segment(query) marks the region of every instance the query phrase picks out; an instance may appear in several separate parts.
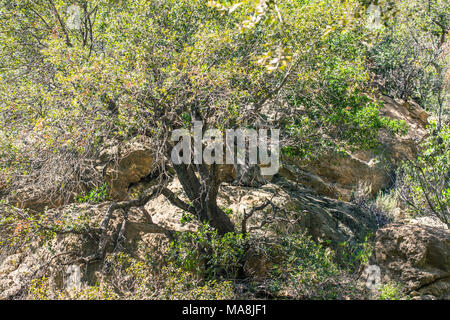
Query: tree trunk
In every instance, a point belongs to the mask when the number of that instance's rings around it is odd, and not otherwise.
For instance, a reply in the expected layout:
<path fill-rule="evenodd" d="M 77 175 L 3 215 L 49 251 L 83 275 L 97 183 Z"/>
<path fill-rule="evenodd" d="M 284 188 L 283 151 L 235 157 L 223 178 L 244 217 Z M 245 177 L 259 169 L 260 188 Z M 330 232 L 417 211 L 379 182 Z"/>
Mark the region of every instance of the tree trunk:
<path fill-rule="evenodd" d="M 196 166 L 200 175 L 200 179 L 196 176 L 193 165 L 173 165 L 182 186 L 195 209 L 196 214 L 200 221 L 205 222 L 209 222 L 211 226 L 217 230 L 220 235 L 235 231 L 234 225 L 225 212 L 218 207 L 217 202 L 217 197 L 220 184 L 218 177 L 218 170 L 217 165 L 214 164 L 208 167 L 208 166 L 204 164 Z"/>

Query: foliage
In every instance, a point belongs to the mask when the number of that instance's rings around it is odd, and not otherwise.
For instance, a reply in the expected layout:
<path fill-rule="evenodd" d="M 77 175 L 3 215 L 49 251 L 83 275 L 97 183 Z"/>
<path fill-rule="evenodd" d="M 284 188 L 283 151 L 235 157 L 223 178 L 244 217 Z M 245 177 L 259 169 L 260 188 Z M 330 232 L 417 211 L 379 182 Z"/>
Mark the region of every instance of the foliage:
<path fill-rule="evenodd" d="M 108 193 L 107 184 L 105 183 L 99 188 L 95 188 L 89 191 L 88 193 L 80 195 L 77 198 L 77 202 L 82 203 L 86 202 L 93 203 L 99 203 L 105 201 L 107 201 L 109 197 Z"/>
<path fill-rule="evenodd" d="M 241 234 L 228 233 L 221 237 L 218 232 L 206 224 L 202 224 L 197 232 L 188 232 L 178 233 L 175 240 L 170 243 L 169 260 L 173 261 L 174 265 L 188 271 L 193 272 L 199 276 L 208 279 L 216 279 L 221 277 L 225 279 L 234 279 L 238 277 L 242 264 L 245 253 L 246 244 L 244 236 Z"/>
<path fill-rule="evenodd" d="M 283 259 L 282 263 L 275 265 L 273 272 L 273 279 L 278 279 L 273 284 L 275 290 L 289 290 L 295 299 L 323 299 L 332 298 L 336 293 L 329 289 L 333 287 L 332 284 L 340 274 L 339 268 L 333 261 L 333 252 L 316 243 L 309 237 L 299 234 L 300 235 L 285 236 L 282 240 L 280 248 Z"/>
<path fill-rule="evenodd" d="M 116 289 L 122 298 L 129 299 L 216 299 L 229 299 L 233 297 L 233 288 L 230 282 L 226 281 L 208 280 L 199 279 L 196 274 L 179 268 L 169 263 L 160 268 L 154 268 L 151 261 L 142 261 L 135 259 L 124 253 L 118 253 L 107 258 L 110 265 L 110 276 L 109 280 Z"/>
<path fill-rule="evenodd" d="M 48 278 L 46 276 L 32 280 L 27 297 L 28 300 L 117 300 L 119 297 L 112 288 L 106 285 L 85 286 L 85 287 L 78 289 L 75 288 L 69 291 L 65 290 L 59 290 L 52 287 Z"/>
<path fill-rule="evenodd" d="M 62 215 L 57 212 L 47 210 L 42 213 L 32 213 L 27 210 L 18 209 L 10 205 L 2 205 L 0 208 L 2 212 L 0 216 L 0 249 L 5 249 L 14 251 L 20 248 L 25 249 L 32 245 L 40 245 L 38 246 L 48 245 L 54 239 L 57 234 L 67 234 L 71 233 L 78 234 L 82 234 L 97 227 L 97 226 L 89 221 L 89 217 L 86 212 L 80 211 L 73 214 L 69 210 L 67 214 Z"/>
<path fill-rule="evenodd" d="M 418 0 L 408 1 L 395 1 L 396 14 L 385 21 L 385 25 L 378 31 L 379 39 L 373 45 L 370 51 L 370 57 L 373 69 L 379 77 L 379 83 L 384 93 L 389 95 L 407 100 L 412 98 L 419 102 L 421 106 L 440 115 L 448 100 L 448 40 L 450 7 L 448 1 L 438 0 L 422 1 Z"/>
<path fill-rule="evenodd" d="M 32 300 L 48 300 L 50 299 L 49 294 L 49 282 L 48 278 L 44 276 L 44 277 L 37 279 L 35 279 L 31 281 L 31 285 L 29 291 L 29 298 Z"/>
<path fill-rule="evenodd" d="M 436 124 L 432 124 L 429 128 L 429 135 L 421 145 L 421 150 L 418 157 L 413 161 L 406 162 L 403 166 L 403 181 L 404 183 L 403 198 L 413 211 L 417 214 L 431 215 L 434 216 L 444 223 L 450 226 L 450 127 L 445 123 L 440 131 L 436 131 Z"/>
<path fill-rule="evenodd" d="M 142 135 L 150 137 L 158 153 L 155 158 L 169 160 L 171 144 L 167 140 L 172 130 L 189 126 L 193 120 L 201 120 L 206 128 L 273 127 L 282 129 L 283 149 L 307 156 L 319 154 L 323 149 L 368 148 L 375 145 L 378 129 L 387 127 L 398 131 L 397 124 L 380 116 L 378 103 L 369 92 L 369 74 L 366 68 L 366 50 L 363 45 L 371 36 L 364 24 L 364 7 L 357 0 L 295 1 L 253 1 L 149 0 L 112 2 L 104 0 L 85 1 L 80 5 L 83 22 L 78 30 L 68 29 L 66 9 L 73 1 L 53 0 L 46 6 L 43 1 L 5 1 L 0 2 L 2 47 L 0 52 L 1 72 L 0 139 L 1 169 L 7 176 L 8 190 L 18 189 L 26 183 L 44 198 L 54 193 L 66 196 L 65 203 L 71 200 L 70 196 L 103 183 L 101 174 L 95 164 L 106 141 L 113 139 L 118 145 Z M 223 234 L 232 230 L 232 224 L 215 204 L 211 209 L 215 213 L 206 215 L 206 204 L 194 200 L 202 190 L 214 190 L 208 195 L 215 195 L 220 182 L 208 179 L 206 172 L 214 170 L 203 165 L 200 178 L 179 173 L 187 168 L 176 168 L 179 178 L 187 176 L 196 181 L 181 182 L 185 189 L 205 185 L 195 190 L 185 190 L 202 221 L 208 221 Z M 227 221 L 226 226 L 216 221 Z"/>
<path fill-rule="evenodd" d="M 367 293 L 353 282 L 348 274 L 333 261 L 333 251 L 317 244 L 308 237 L 299 234 L 286 236 L 278 243 L 271 259 L 279 260 L 279 264 L 274 264 L 271 272 L 265 279 L 221 279 L 217 275 L 209 279 L 204 277 L 195 270 L 187 270 L 186 263 L 182 267 L 177 266 L 178 262 L 165 261 L 163 266 L 155 264 L 152 257 L 142 260 L 134 258 L 122 251 L 107 256 L 105 274 L 96 285 L 84 285 L 80 288 L 68 291 L 58 289 L 51 285 L 49 279 L 45 277 L 33 280 L 29 290 L 28 299 L 86 299 L 90 300 L 105 299 L 215 299 L 232 299 L 246 297 L 254 297 L 259 287 L 264 286 L 273 297 L 288 297 L 296 299 L 341 299 L 345 297 L 362 298 L 366 297 Z M 222 263 L 230 263 L 226 268 L 231 269 L 235 267 L 230 259 Z M 394 296 L 390 292 L 387 286 L 385 295 Z M 261 250 L 270 251 L 275 248 L 265 247 Z M 238 283 L 242 292 L 236 293 Z M 203 275 L 212 274 L 203 271 Z M 217 270 L 216 266 L 211 266 L 212 269 Z M 169 252 L 173 252 L 173 248 L 169 248 Z"/>
<path fill-rule="evenodd" d="M 181 225 L 183 226 L 188 223 L 193 221 L 194 219 L 193 215 L 185 212 L 183 212 L 182 217 L 180 220 Z"/>
<path fill-rule="evenodd" d="M 395 189 L 393 189 L 388 192 L 382 192 L 380 191 L 375 200 L 375 205 L 380 211 L 385 212 L 388 217 L 389 217 L 390 221 L 395 221 L 397 212 L 395 210 L 399 210 L 400 204 L 399 194 L 399 190 Z"/>
<path fill-rule="evenodd" d="M 202 121 L 204 128 L 281 128 L 281 145 L 285 154 L 313 158 L 329 151 L 341 153 L 378 147 L 379 130 L 386 129 L 395 134 L 406 133 L 406 122 L 389 119 L 380 114 L 379 93 L 416 101 L 438 115 L 438 124 L 433 124 L 417 159 L 404 164 L 405 200 L 416 213 L 435 215 L 448 225 L 450 192 L 449 126 L 442 121 L 448 99 L 448 0 L 380 1 L 385 19 L 380 29 L 374 30 L 366 25 L 366 1 L 342 0 L 231 0 L 120 0 L 0 0 L 0 196 L 9 199 L 0 203 L 0 248 L 12 251 L 50 244 L 57 234 L 86 234 L 96 227 L 80 209 L 63 216 L 51 210 L 35 213 L 9 205 L 22 197 L 51 202 L 58 195 L 58 203 L 98 203 L 108 200 L 108 189 L 102 171 L 105 149 L 111 145 L 117 148 L 143 137 L 150 140 L 149 149 L 153 151 L 160 182 L 165 180 L 173 143 L 168 140 L 173 129 L 190 128 L 194 120 Z M 201 224 L 196 232 L 176 233 L 161 267 L 149 254 L 144 261 L 116 252 L 105 259 L 109 279 L 70 293 L 53 291 L 46 277 L 33 280 L 29 294 L 32 299 L 62 298 L 97 299 L 121 298 L 136 299 L 229 299 L 235 297 L 233 280 L 241 278 L 249 242 L 247 235 L 234 233 L 233 210 L 216 205 L 221 182 L 216 165 L 173 165 L 168 171 L 177 175 L 188 200 L 180 200 L 161 183 L 159 192 L 184 211 L 182 225 L 196 220 Z M 361 244 L 343 243 L 339 249 L 345 268 L 335 261 L 335 253 L 304 235 L 282 235 L 275 245 L 277 252 L 268 282 L 274 295 L 298 298 L 335 298 L 355 294 L 341 281 L 367 262 L 373 250 L 370 238 Z M 70 14 L 66 11 L 71 4 L 80 5 L 81 25 L 74 29 L 69 26 Z M 393 299 L 401 296 L 395 285 L 387 284 L 381 288 L 380 299 Z M 379 88 L 373 86 L 375 75 Z"/>
<path fill-rule="evenodd" d="M 175 267 L 169 264 L 156 271 L 148 262 L 135 259 L 124 253 L 118 253 L 107 257 L 109 268 L 108 278 L 102 279 L 94 285 L 85 284 L 79 288 L 68 290 L 59 289 L 53 285 L 48 277 L 43 277 L 32 280 L 28 293 L 27 299 L 36 300 L 115 300 L 119 299 L 134 300 L 158 300 L 165 299 L 181 300 L 185 299 L 194 300 L 210 300 L 233 299 L 234 295 L 232 283 L 227 281 L 219 281 L 215 280 L 205 281 L 199 279 L 193 274 Z"/>

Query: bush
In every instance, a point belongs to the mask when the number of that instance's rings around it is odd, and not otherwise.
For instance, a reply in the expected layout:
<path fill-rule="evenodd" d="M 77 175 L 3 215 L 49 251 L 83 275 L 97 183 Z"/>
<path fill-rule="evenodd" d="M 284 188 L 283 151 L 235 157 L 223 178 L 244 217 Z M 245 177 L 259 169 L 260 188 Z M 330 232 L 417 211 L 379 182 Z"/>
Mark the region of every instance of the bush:
<path fill-rule="evenodd" d="M 99 203 L 105 201 L 107 201 L 109 197 L 108 194 L 107 188 L 107 184 L 106 183 L 101 186 L 101 187 L 97 188 L 97 187 L 92 189 L 87 193 L 82 194 L 77 197 L 77 202 L 82 203 L 88 202 L 89 203 Z"/>
<path fill-rule="evenodd" d="M 378 300 L 402 300 L 406 298 L 404 294 L 402 292 L 402 286 L 397 283 L 392 282 L 388 282 L 380 287 L 378 295 Z"/>
<path fill-rule="evenodd" d="M 217 230 L 212 229 L 208 224 L 204 223 L 197 232 L 188 232 L 178 233 L 175 239 L 170 245 L 169 258 L 176 266 L 188 271 L 193 272 L 207 279 L 214 279 L 221 277 L 228 279 L 233 279 L 237 278 L 241 270 L 245 253 L 246 242 L 244 236 L 241 234 L 228 233 L 221 237 L 218 235 Z"/>
<path fill-rule="evenodd" d="M 403 187 L 402 198 L 416 214 L 431 215 L 437 218 L 449 227 L 450 225 L 450 127 L 444 124 L 439 132 L 436 129 L 436 125 L 432 124 L 429 128 L 429 135 L 421 145 L 421 150 L 418 157 L 413 161 L 408 161 L 403 164 Z"/>
<path fill-rule="evenodd" d="M 339 265 L 346 270 L 352 273 L 357 271 L 360 266 L 365 266 L 369 264 L 369 260 L 372 255 L 374 251 L 374 235 L 371 233 L 365 237 L 365 241 L 361 243 L 350 242 L 346 241 L 339 244 Z"/>
<path fill-rule="evenodd" d="M 278 295 L 287 295 L 295 299 L 331 299 L 342 298 L 350 288 L 345 288 L 344 277 L 344 273 L 333 260 L 335 254 L 332 250 L 314 242 L 310 237 L 300 234 L 283 237 L 280 248 L 284 258 L 280 264 L 274 266 L 272 284 L 272 290 Z"/>

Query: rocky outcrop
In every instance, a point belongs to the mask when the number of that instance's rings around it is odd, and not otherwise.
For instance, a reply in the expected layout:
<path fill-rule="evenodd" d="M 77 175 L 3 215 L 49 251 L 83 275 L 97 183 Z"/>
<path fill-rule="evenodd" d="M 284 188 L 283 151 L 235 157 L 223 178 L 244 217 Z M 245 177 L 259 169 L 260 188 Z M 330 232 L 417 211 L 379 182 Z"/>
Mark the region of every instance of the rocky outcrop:
<path fill-rule="evenodd" d="M 247 220 L 247 230 L 253 233 L 260 233 L 265 237 L 275 236 L 280 233 L 305 232 L 317 240 L 324 241 L 328 240 L 334 243 L 342 241 L 363 240 L 365 235 L 376 228 L 375 219 L 354 205 L 312 194 L 285 181 L 278 181 L 278 184 L 270 183 L 258 189 L 227 184 L 221 187 L 218 203 L 228 213 L 238 229 L 242 227 L 243 217 L 255 208 L 267 203 L 266 207 L 256 210 Z M 98 236 L 93 231 L 86 234 L 58 234 L 48 245 L 42 246 L 38 241 L 7 255 L 0 253 L 0 299 L 20 298 L 26 295 L 31 280 L 47 274 L 53 287 L 64 290 L 78 283 L 73 281 L 74 275 L 84 283 L 94 284 L 105 274 L 98 263 L 91 264 L 88 268 L 76 259 L 94 254 L 98 245 Z M 195 221 L 181 223 L 184 212 L 170 203 L 163 195 L 147 202 L 143 210 L 135 208 L 128 211 L 128 220 L 124 234 L 124 239 L 119 248 L 131 256 L 144 259 L 146 252 L 160 250 L 168 245 L 169 240 L 164 234 L 147 232 L 141 227 L 150 222 L 164 228 L 176 231 L 194 231 L 199 226 Z M 50 221 L 60 221 L 74 225 L 84 224 L 84 229 L 98 229 L 110 203 L 106 202 L 99 204 L 74 204 L 47 211 Z M 122 225 L 123 215 L 118 210 L 114 215 L 108 229 L 107 253 L 114 252 L 118 247 L 118 235 Z M 270 270 L 271 262 L 250 252 L 244 268 L 248 274 L 264 274 Z M 174 179 L 167 187 L 182 199 L 187 199 L 178 180 Z M 72 270 L 80 270 L 74 274 Z"/>
<path fill-rule="evenodd" d="M 104 146 L 99 156 L 99 164 L 98 169 L 103 171 L 103 178 L 109 187 L 109 194 L 111 199 L 121 201 L 129 198 L 129 187 L 147 177 L 155 170 L 155 160 L 150 137 L 139 136 L 124 145 L 114 140 L 106 141 Z"/>
<path fill-rule="evenodd" d="M 305 161 L 291 157 L 284 157 L 280 174 L 286 178 L 300 183 L 310 188 L 319 194 L 347 201 L 351 200 L 354 194 L 360 192 L 373 197 L 382 189 L 388 187 L 392 180 L 392 175 L 387 168 L 390 163 L 397 163 L 404 158 L 413 158 L 418 144 L 426 134 L 426 128 L 428 115 L 420 106 L 413 102 L 407 102 L 387 97 L 381 97 L 384 105 L 380 110 L 380 114 L 393 119 L 405 121 L 409 128 L 407 135 L 394 135 L 382 129 L 379 135 L 381 146 L 378 150 L 361 151 L 352 153 L 348 151 L 345 155 L 330 154 L 323 155 L 317 159 L 309 161 Z"/>
<path fill-rule="evenodd" d="M 385 168 L 376 159 L 371 159 L 367 161 L 350 154 L 342 155 L 331 154 L 322 156 L 318 159 L 306 162 L 293 158 L 285 158 L 281 169 L 280 174 L 288 179 L 296 181 L 310 188 L 319 194 L 330 197 L 346 201 L 350 201 L 356 192 L 362 192 L 368 195 L 374 196 L 383 188 L 387 186 L 391 180 L 389 175 Z"/>
<path fill-rule="evenodd" d="M 105 180 L 110 187 L 110 194 L 111 198 L 119 200 L 124 200 L 128 198 L 128 189 L 131 184 L 136 183 L 150 174 L 152 170 L 152 166 L 154 159 L 151 151 L 147 149 L 137 149 L 131 151 L 116 162 L 107 166 L 105 172 Z"/>
<path fill-rule="evenodd" d="M 427 133 L 426 128 L 428 124 L 428 113 L 412 100 L 407 102 L 399 99 L 394 99 L 387 97 L 381 97 L 384 104 L 380 111 L 381 115 L 397 120 L 404 121 L 408 127 L 408 132 L 404 135 L 393 136 L 385 131 L 381 131 L 380 134 L 379 139 L 382 145 L 382 154 L 388 159 L 394 162 L 408 158 L 410 159 L 415 157 L 417 153 L 417 146 L 423 139 Z"/>
<path fill-rule="evenodd" d="M 273 226 L 278 231 L 283 233 L 306 232 L 318 241 L 330 241 L 334 243 L 351 240 L 363 240 L 367 233 L 376 229 L 375 218 L 352 204 L 322 197 L 284 181 L 277 181 L 277 183 L 269 183 L 257 189 L 253 188 L 228 185 L 222 187 L 219 199 L 219 205 L 233 210 L 233 217 L 239 220 L 245 213 L 249 213 L 253 208 L 258 207 L 269 201 L 272 203 L 263 210 L 255 214 L 253 218 L 249 220 L 249 225 L 256 227 L 265 219 L 274 216 L 278 218 Z"/>
<path fill-rule="evenodd" d="M 87 284 L 93 285 L 105 276 L 101 263 L 94 262 L 87 266 L 79 259 L 94 254 L 98 247 L 98 235 L 93 230 L 98 228 L 110 204 L 106 202 L 101 204 L 74 204 L 51 210 L 47 212 L 49 219 L 80 227 L 84 225 L 84 229 L 91 231 L 86 233 L 71 233 L 57 234 L 54 238 L 44 245 L 41 244 L 42 239 L 37 238 L 32 242 L 18 248 L 11 254 L 0 251 L 0 299 L 21 299 L 26 297 L 33 279 L 38 279 L 44 276 L 48 278 L 50 287 L 59 290 L 70 290 L 74 285 Z M 157 233 L 151 234 L 143 232 L 139 226 L 145 226 L 145 220 L 140 210 L 134 209 L 129 212 L 127 227 L 125 233 L 125 240 L 120 243 L 120 250 L 129 254 L 134 257 L 144 259 L 145 255 L 142 248 L 150 248 L 155 251 L 161 250 L 162 242 L 167 244 L 167 239 L 164 235 Z M 122 222 L 122 215 L 117 212 L 112 218 L 108 231 L 107 253 L 111 253 L 116 251 L 118 247 L 117 241 Z M 74 278 L 78 279 L 74 284 Z"/>
<path fill-rule="evenodd" d="M 240 229 L 244 215 L 250 213 L 253 209 L 268 204 L 263 209 L 256 211 L 252 217 L 248 219 L 248 229 L 252 228 L 256 231 L 266 221 L 272 228 L 284 233 L 305 232 L 312 236 L 315 240 L 338 242 L 350 240 L 363 240 L 367 233 L 375 230 L 377 226 L 375 217 L 363 211 L 356 205 L 316 195 L 306 190 L 292 184 L 288 181 L 282 179 L 276 183 L 269 183 L 259 188 L 254 188 L 225 184 L 221 185 L 218 201 L 220 207 L 230 212 L 231 218 Z M 163 195 L 149 202 L 144 208 L 151 214 L 153 222 L 171 229 L 180 229 L 179 222 L 183 214 L 182 210 L 172 205 Z M 180 198 L 186 199 L 179 181 L 175 179 L 168 187 Z"/>
<path fill-rule="evenodd" d="M 445 229 L 435 228 L 417 224 L 411 224 L 407 225 L 390 225 L 377 231 L 376 236 L 376 260 L 381 269 L 384 280 L 394 280 L 399 281 L 406 286 L 406 291 L 412 296 L 417 298 L 430 296 L 440 299 L 450 299 L 450 232 Z"/>

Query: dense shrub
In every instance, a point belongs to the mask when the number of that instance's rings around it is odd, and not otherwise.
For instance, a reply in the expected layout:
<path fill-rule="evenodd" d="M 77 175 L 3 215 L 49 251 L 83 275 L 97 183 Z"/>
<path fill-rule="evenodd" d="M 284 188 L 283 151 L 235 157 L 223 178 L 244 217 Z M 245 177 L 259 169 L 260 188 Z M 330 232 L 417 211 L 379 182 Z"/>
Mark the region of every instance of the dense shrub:
<path fill-rule="evenodd" d="M 190 232 L 178 233 L 175 240 L 171 243 L 169 254 L 170 259 L 176 266 L 195 273 L 207 279 L 214 279 L 222 277 L 226 279 L 235 279 L 239 276 L 243 263 L 243 259 L 245 254 L 246 242 L 244 236 L 240 234 L 229 233 L 219 237 L 218 232 L 206 224 L 202 224 L 197 232 Z"/>
<path fill-rule="evenodd" d="M 341 269 L 335 259 L 335 252 L 329 248 L 315 242 L 310 237 L 300 234 L 283 237 L 279 248 L 282 252 L 283 258 L 281 262 L 274 266 L 271 282 L 271 287 L 275 295 L 281 296 L 285 296 L 296 299 L 341 299 L 351 297 L 351 298 L 362 299 L 368 295 L 364 287 L 357 284 L 354 280 L 350 281 L 351 277 L 345 268 Z"/>
<path fill-rule="evenodd" d="M 450 7 L 448 1 L 440 0 L 423 1 L 418 0 L 395 1 L 392 6 L 396 14 L 392 15 L 386 15 L 383 27 L 379 31 L 379 37 L 370 50 L 370 58 L 372 70 L 379 76 L 378 83 L 383 93 L 398 98 L 406 100 L 415 99 L 420 105 L 428 110 L 441 114 L 449 111 L 446 107 L 448 100 L 448 64 L 449 60 L 447 35 L 450 27 L 449 21 Z M 383 11 L 387 8 L 386 1 L 382 1 L 380 5 Z"/>
<path fill-rule="evenodd" d="M 434 124 L 429 127 L 429 135 L 421 145 L 421 150 L 417 159 L 405 162 L 402 169 L 404 183 L 402 193 L 403 199 L 416 214 L 427 215 L 431 215 L 437 218 L 445 224 L 450 225 L 450 127 L 445 123 L 440 131 L 436 131 L 436 125 Z"/>

